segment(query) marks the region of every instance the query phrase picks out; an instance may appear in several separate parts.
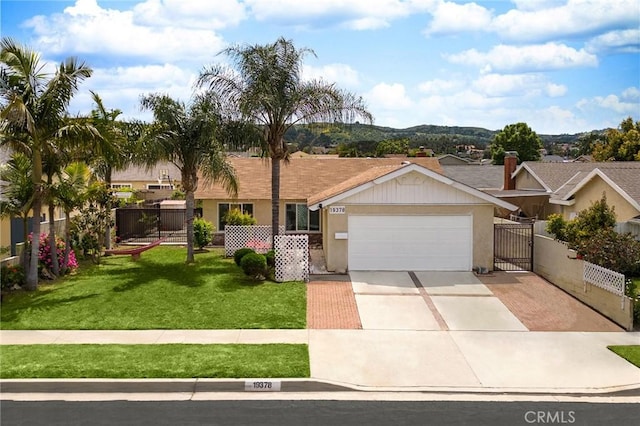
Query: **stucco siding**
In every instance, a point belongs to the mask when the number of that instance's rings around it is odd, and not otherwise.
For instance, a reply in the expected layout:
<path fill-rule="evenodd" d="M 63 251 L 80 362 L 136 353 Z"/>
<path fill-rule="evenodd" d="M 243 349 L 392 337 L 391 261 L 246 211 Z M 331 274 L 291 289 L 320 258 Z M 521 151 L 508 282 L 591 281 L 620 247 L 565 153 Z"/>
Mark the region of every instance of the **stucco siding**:
<path fill-rule="evenodd" d="M 618 222 L 624 222 L 640 214 L 640 211 L 635 208 L 606 182 L 600 176 L 594 176 L 588 183 L 574 194 L 575 204 L 571 206 L 564 206 L 564 215 L 566 219 L 570 219 L 572 213 L 577 213 L 590 207 L 592 203 L 601 199 L 603 194 L 606 193 L 608 206 L 615 206 L 615 211 Z"/>
<path fill-rule="evenodd" d="M 526 169 L 522 169 L 516 177 L 516 182 L 515 189 L 525 189 L 546 190 Z"/>

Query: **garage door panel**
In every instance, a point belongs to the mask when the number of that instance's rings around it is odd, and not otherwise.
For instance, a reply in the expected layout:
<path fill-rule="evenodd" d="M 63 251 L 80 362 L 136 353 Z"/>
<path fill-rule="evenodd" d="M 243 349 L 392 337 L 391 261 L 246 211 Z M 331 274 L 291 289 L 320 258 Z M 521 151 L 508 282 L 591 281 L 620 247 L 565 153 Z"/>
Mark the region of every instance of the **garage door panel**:
<path fill-rule="evenodd" d="M 471 269 L 472 235 L 472 216 L 349 216 L 348 262 L 350 270 L 442 270 L 451 271 Z"/>

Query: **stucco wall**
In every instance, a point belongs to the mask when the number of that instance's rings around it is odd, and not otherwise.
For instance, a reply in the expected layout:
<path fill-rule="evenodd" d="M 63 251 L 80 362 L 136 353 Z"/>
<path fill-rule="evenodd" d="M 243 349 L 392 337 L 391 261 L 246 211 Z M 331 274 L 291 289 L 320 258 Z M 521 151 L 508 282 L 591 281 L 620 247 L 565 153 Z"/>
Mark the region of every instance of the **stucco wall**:
<path fill-rule="evenodd" d="M 527 189 L 544 190 L 544 188 L 527 170 L 523 169 L 516 177 L 516 189 Z"/>
<path fill-rule="evenodd" d="M 11 231 L 10 218 L 6 217 L 2 217 L 0 220 L 0 247 L 6 247 L 11 245 Z"/>
<path fill-rule="evenodd" d="M 615 206 L 615 211 L 618 222 L 624 222 L 640 214 L 640 211 L 636 209 L 625 199 L 617 192 L 610 187 L 603 179 L 598 176 L 594 176 L 588 183 L 575 194 L 575 204 L 571 206 L 564 206 L 563 213 L 565 219 L 570 219 L 572 213 L 576 213 L 581 211 L 590 207 L 592 203 L 601 199 L 604 191 L 607 197 L 607 204 L 610 206 Z"/>
<path fill-rule="evenodd" d="M 369 215 L 462 215 L 473 214 L 473 266 L 480 266 L 492 271 L 493 267 L 493 213 L 494 209 L 492 205 L 469 205 L 449 206 L 409 205 L 345 205 L 346 213 L 329 215 L 326 209 L 322 212 L 326 220 L 324 247 L 324 252 L 328 270 L 341 273 L 348 270 L 348 239 L 335 239 L 335 233 L 348 233 L 348 214 Z"/>
<path fill-rule="evenodd" d="M 598 287 L 589 284 L 585 286 L 583 279 L 583 260 L 569 258 L 571 252 L 565 245 L 550 238 L 539 235 L 534 235 L 534 272 L 628 330 L 633 329 L 633 310 L 631 298 L 625 297 L 623 307 L 621 307 L 621 297 Z"/>

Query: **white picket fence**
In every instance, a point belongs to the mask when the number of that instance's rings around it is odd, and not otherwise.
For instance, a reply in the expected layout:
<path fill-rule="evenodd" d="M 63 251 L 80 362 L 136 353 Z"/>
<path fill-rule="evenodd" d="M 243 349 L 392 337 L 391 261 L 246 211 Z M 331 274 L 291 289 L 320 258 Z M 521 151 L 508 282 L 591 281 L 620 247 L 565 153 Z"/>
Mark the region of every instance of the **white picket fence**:
<path fill-rule="evenodd" d="M 586 286 L 587 283 L 601 288 L 614 294 L 621 296 L 624 302 L 625 286 L 625 278 L 624 274 L 619 273 L 595 264 L 585 261 L 583 269 L 583 278 Z"/>
<path fill-rule="evenodd" d="M 275 266 L 276 264 L 275 278 L 277 282 L 298 281 L 308 281 L 309 275 L 309 254 L 308 235 L 279 235 L 275 237 Z"/>
<path fill-rule="evenodd" d="M 225 256 L 230 257 L 240 248 L 252 248 L 258 253 L 267 253 L 271 248 L 271 226 L 267 225 L 226 225 L 224 230 L 225 234 Z M 279 234 L 284 234 L 285 230 L 282 224 L 279 228 Z"/>

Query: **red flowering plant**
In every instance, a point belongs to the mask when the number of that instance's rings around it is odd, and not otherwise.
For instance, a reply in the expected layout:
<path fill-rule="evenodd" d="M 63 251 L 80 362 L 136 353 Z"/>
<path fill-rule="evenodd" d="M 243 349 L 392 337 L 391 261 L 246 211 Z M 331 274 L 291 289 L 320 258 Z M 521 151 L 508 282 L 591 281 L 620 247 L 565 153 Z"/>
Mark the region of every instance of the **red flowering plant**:
<path fill-rule="evenodd" d="M 17 286 L 21 286 L 25 284 L 26 280 L 25 274 L 22 266 L 18 265 L 10 265 L 6 266 L 2 266 L 0 269 L 0 283 L 3 290 L 7 289 L 11 289 Z"/>
<path fill-rule="evenodd" d="M 57 237 L 56 240 L 56 252 L 60 270 L 65 270 L 69 272 L 77 268 L 78 264 L 75 254 L 72 248 L 69 252 L 68 264 L 65 264 L 65 241 L 61 238 Z M 40 235 L 39 242 L 39 266 L 48 270 L 50 270 L 52 266 L 51 248 L 49 242 L 49 235 L 44 233 Z M 32 239 L 32 234 L 29 235 L 27 248 L 30 252 L 30 247 Z"/>

